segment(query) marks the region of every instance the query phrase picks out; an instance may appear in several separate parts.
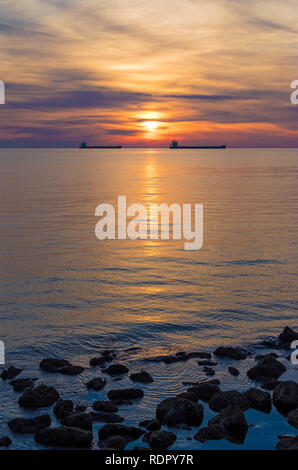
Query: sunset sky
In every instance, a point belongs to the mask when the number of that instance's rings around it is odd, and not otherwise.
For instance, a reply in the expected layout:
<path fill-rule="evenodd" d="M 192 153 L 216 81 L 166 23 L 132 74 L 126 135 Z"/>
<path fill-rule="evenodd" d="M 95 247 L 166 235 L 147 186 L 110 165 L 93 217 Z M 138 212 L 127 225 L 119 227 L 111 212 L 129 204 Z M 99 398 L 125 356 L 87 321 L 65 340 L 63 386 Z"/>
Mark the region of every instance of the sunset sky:
<path fill-rule="evenodd" d="M 298 145 L 298 107 L 290 103 L 290 83 L 298 77 L 298 47 L 297 0 L 157 0 L 0 0 L 0 78 L 6 85 L 6 104 L 0 106 L 0 147 L 75 147 L 85 139 L 90 144 L 122 144 L 126 146 L 168 146 L 170 140 L 176 138 L 185 144 L 203 143 L 220 144 L 224 143 L 232 147 L 293 147 Z"/>

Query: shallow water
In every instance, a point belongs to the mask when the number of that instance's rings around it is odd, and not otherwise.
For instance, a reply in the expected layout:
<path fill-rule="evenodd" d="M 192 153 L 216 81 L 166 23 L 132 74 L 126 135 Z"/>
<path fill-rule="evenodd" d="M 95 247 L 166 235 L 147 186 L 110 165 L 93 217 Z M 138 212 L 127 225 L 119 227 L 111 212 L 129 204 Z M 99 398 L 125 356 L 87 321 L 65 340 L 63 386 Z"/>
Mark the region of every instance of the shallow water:
<path fill-rule="evenodd" d="M 145 356 L 183 349 L 199 349 L 210 350 L 221 344 L 257 345 L 261 337 L 278 333 L 286 325 L 297 326 L 297 293 L 298 151 L 285 149 L 275 150 L 174 151 L 155 149 L 124 149 L 120 150 L 0 150 L 0 212 L 1 234 L 0 258 L 1 300 L 1 324 L 0 339 L 6 343 L 6 364 L 24 365 L 26 369 L 22 375 L 42 377 L 47 383 L 56 384 L 63 397 L 71 396 L 91 402 L 107 393 L 86 392 L 83 382 L 97 373 L 87 369 L 78 379 L 41 374 L 37 367 L 40 359 L 47 356 L 65 357 L 74 362 L 87 366 L 90 358 L 105 346 L 122 351 L 131 346 L 141 346 L 143 350 L 127 359 L 131 369 L 139 369 Z M 204 245 L 200 251 L 183 251 L 183 241 L 98 241 L 94 235 L 96 206 L 104 202 L 116 205 L 118 195 L 127 195 L 127 203 L 202 203 L 204 207 Z M 137 404 L 124 409 L 126 421 L 136 423 L 143 418 L 152 416 L 152 409 L 162 397 L 170 396 L 186 389 L 180 384 L 184 380 L 197 380 L 202 377 L 194 359 L 186 363 L 169 365 L 153 364 L 147 365 L 156 380 L 145 387 L 145 398 Z M 250 410 L 246 416 L 263 424 L 251 429 L 245 443 L 245 448 L 274 448 L 277 434 L 288 432 L 295 433 L 275 411 L 268 417 Z M 16 406 L 17 396 L 8 384 L 0 383 L 0 434 L 7 433 L 6 423 L 9 418 L 25 413 Z M 186 440 L 187 431 L 183 431 L 173 448 L 198 448 L 202 444 Z M 13 437 L 14 448 L 36 448 L 31 437 Z M 235 387 L 234 382 L 220 365 L 217 374 L 228 388 Z M 203 448 L 231 448 L 236 446 L 225 441 L 209 441 Z M 237 380 L 239 389 L 246 389 L 249 382 L 244 372 Z M 109 383 L 106 389 L 130 383 L 127 377 L 119 382 Z"/>

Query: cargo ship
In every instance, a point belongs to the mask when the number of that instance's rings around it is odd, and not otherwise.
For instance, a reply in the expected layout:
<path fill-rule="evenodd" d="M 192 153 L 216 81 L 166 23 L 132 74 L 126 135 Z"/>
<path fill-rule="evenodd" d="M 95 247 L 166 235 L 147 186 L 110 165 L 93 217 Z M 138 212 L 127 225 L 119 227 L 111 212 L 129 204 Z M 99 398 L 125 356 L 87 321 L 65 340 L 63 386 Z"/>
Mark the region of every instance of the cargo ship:
<path fill-rule="evenodd" d="M 226 147 L 226 145 L 225 144 L 218 146 L 184 146 L 178 145 L 178 141 L 174 140 L 173 140 L 169 148 L 172 149 L 225 149 Z"/>
<path fill-rule="evenodd" d="M 79 147 L 81 149 L 117 149 L 122 148 L 122 145 L 110 146 L 89 146 L 88 147 L 87 142 L 82 142 Z"/>

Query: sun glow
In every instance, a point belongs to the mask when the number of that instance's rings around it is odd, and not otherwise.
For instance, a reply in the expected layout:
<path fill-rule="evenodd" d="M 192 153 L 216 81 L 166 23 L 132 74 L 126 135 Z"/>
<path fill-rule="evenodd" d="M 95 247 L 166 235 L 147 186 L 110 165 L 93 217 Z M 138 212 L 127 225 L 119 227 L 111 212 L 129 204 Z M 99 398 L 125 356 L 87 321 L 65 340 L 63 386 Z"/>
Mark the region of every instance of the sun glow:
<path fill-rule="evenodd" d="M 146 121 L 141 124 L 147 129 L 145 130 L 147 130 L 151 131 L 155 129 L 159 126 L 159 122 L 155 121 Z"/>

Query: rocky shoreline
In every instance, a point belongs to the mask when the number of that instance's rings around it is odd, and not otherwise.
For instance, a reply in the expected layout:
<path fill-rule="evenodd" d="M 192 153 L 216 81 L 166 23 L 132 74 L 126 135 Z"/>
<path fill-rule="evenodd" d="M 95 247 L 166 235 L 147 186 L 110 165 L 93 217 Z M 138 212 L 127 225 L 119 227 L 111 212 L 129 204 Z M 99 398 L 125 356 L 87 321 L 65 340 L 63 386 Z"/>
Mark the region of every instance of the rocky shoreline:
<path fill-rule="evenodd" d="M 127 445 L 141 438 L 148 446 L 134 445 L 137 450 L 167 449 L 179 439 L 179 429 L 186 429 L 194 432 L 191 438 L 201 444 L 211 440 L 226 440 L 235 444 L 243 444 L 250 428 L 245 415 L 246 410 L 254 409 L 269 416 L 273 406 L 293 429 L 293 435 L 277 435 L 276 449 L 298 450 L 298 437 L 294 432 L 298 427 L 298 383 L 294 380 L 283 380 L 282 376 L 287 372 L 287 366 L 279 358 L 279 351 L 291 351 L 291 342 L 298 340 L 298 334 L 287 326 L 277 338 L 269 338 L 263 341 L 263 346 L 272 351 L 266 354 L 254 356 L 254 365 L 246 370 L 247 377 L 254 382 L 254 386 L 242 393 L 235 389 L 223 390 L 219 378 L 209 378 L 217 375 L 215 369 L 219 363 L 227 358 L 236 363 L 227 367 L 228 372 L 236 381 L 239 374 L 237 364 L 252 356 L 251 352 L 241 347 L 223 346 L 219 347 L 212 353 L 204 351 L 179 351 L 174 354 L 143 358 L 147 368 L 131 373 L 126 365 L 119 362 L 117 350 L 104 350 L 97 356 L 90 359 L 90 366 L 94 373 L 94 377 L 85 383 L 86 390 L 103 391 L 110 381 L 116 381 L 127 375 L 134 386 L 122 388 L 109 389 L 104 400 L 97 400 L 87 405 L 75 404 L 73 400 L 63 398 L 57 389 L 49 384 L 40 383 L 36 384 L 37 377 L 18 377 L 25 372 L 20 368 L 11 366 L 1 372 L 1 379 L 9 383 L 18 397 L 18 406 L 24 410 L 37 410 L 51 407 L 60 426 L 52 426 L 52 419 L 49 413 L 42 413 L 33 417 L 14 417 L 6 424 L 13 434 L 32 434 L 36 443 L 46 448 L 72 448 L 125 449 Z M 168 365 L 195 360 L 206 376 L 206 380 L 195 382 L 184 382 L 185 390 L 173 397 L 163 399 L 152 413 L 151 419 L 141 420 L 137 427 L 123 424 L 125 420 L 121 413 L 121 406 L 131 404 L 142 399 L 146 393 L 146 386 L 154 381 L 150 368 L 150 363 L 162 363 Z M 49 378 L 53 374 L 77 377 L 84 371 L 84 367 L 73 364 L 65 359 L 45 358 L 40 361 L 40 370 L 47 373 Z M 207 407 L 216 413 L 208 422 L 206 426 L 201 427 Z M 5 435 L 0 437 L 0 447 L 7 448 L 12 444 L 11 438 Z M 93 432 L 94 423 L 103 423 L 96 436 Z"/>

